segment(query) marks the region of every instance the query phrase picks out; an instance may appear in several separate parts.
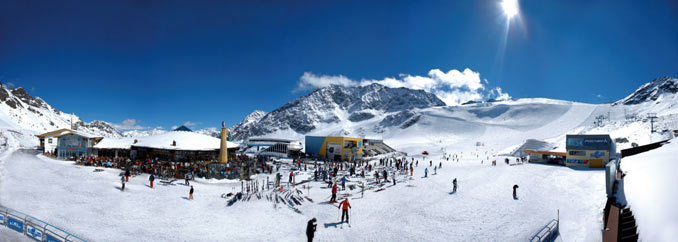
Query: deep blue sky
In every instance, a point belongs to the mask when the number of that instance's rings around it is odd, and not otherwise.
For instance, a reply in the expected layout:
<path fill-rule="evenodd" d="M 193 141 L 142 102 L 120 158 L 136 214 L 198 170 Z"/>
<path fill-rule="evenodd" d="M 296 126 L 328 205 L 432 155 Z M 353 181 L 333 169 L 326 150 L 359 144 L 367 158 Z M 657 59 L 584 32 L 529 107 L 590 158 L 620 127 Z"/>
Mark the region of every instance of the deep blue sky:
<path fill-rule="evenodd" d="M 400 74 L 425 75 L 432 68 L 444 70 L 470 68 L 488 80 L 492 86 L 500 86 L 513 97 L 544 97 L 594 103 L 620 99 L 655 77 L 667 75 L 678 76 L 678 3 L 672 0 L 626 1 L 520 0 L 522 25 L 512 25 L 503 59 L 497 56 L 506 29 L 498 0 L 426 1 L 297 1 L 243 2 L 229 1 L 89 1 L 66 2 L 62 1 L 0 0 L 0 81 L 22 86 L 60 110 L 76 113 L 86 121 L 97 119 L 117 123 L 129 118 L 139 120 L 141 125 L 170 127 L 188 121 L 200 123 L 195 128 L 218 126 L 222 119 L 231 125 L 255 109 L 270 111 L 305 93 L 292 92 L 304 72 L 332 75 L 343 75 L 353 79 L 380 79 Z"/>

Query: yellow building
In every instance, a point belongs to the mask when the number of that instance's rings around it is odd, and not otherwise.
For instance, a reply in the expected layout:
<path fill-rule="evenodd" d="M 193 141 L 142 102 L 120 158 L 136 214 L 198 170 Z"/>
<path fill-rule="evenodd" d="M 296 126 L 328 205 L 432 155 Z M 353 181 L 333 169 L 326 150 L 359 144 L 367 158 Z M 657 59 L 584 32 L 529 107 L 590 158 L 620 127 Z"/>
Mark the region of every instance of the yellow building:
<path fill-rule="evenodd" d="M 305 138 L 305 153 L 318 157 L 325 158 L 329 160 L 335 160 L 350 161 L 362 157 L 364 144 L 364 140 L 362 138 L 342 137 L 307 136 Z"/>
<path fill-rule="evenodd" d="M 611 159 L 616 157 L 616 147 L 614 142 L 609 135 L 566 135 L 566 165 L 570 166 L 596 168 L 603 168 Z"/>

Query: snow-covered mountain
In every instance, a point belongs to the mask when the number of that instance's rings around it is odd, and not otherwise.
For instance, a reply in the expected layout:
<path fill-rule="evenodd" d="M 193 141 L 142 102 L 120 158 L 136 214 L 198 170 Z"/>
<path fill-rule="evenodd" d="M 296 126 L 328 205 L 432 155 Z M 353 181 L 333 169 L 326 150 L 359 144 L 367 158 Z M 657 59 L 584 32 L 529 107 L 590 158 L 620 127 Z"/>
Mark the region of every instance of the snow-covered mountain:
<path fill-rule="evenodd" d="M 153 128 L 154 129 L 140 130 L 127 130 L 122 132 L 123 136 L 126 137 L 142 137 L 160 134 L 167 132 L 169 131 L 165 130 L 165 129 Z"/>
<path fill-rule="evenodd" d="M 111 124 L 103 121 L 93 121 L 88 123 L 84 122 L 76 115 L 63 112 L 54 108 L 39 97 L 32 97 L 21 87 L 12 89 L 0 84 L 0 128 L 24 133 L 27 131 L 33 134 L 42 133 L 61 128 L 70 128 L 72 123 L 77 130 L 84 132 L 107 137 L 122 137 L 121 133 L 111 126 Z"/>
<path fill-rule="evenodd" d="M 667 94 L 670 95 L 678 93 L 678 79 L 666 76 L 664 77 L 656 78 L 650 82 L 643 85 L 634 92 L 625 98 L 614 103 L 628 105 L 639 104 L 650 101 L 655 101 L 659 100 L 662 96 Z"/>
<path fill-rule="evenodd" d="M 267 113 L 261 110 L 255 110 L 249 114 L 240 122 L 232 126 L 228 129 L 231 137 L 235 140 L 243 140 L 247 138 L 251 131 L 256 125 Z"/>
<path fill-rule="evenodd" d="M 384 114 L 390 114 L 380 126 L 398 126 L 411 119 L 415 122 L 417 109 L 439 106 L 445 106 L 444 102 L 432 94 L 421 90 L 415 90 L 404 88 L 391 88 L 378 84 L 372 84 L 367 86 L 351 87 L 332 86 L 318 89 L 306 95 L 296 99 L 267 114 L 256 112 L 250 115 L 238 126 L 233 127 L 233 140 L 243 140 L 249 137 L 265 135 L 280 132 L 291 132 L 299 134 L 306 134 L 323 126 L 335 124 L 358 123 L 380 117 Z"/>
<path fill-rule="evenodd" d="M 539 140 L 552 149 L 564 150 L 565 134 L 608 133 L 615 138 L 629 142 L 619 144 L 620 148 L 630 147 L 632 143 L 643 144 L 666 138 L 668 130 L 678 129 L 678 98 L 675 78 L 664 77 L 655 79 L 624 99 L 610 104 L 589 104 L 541 98 L 524 98 L 520 99 L 470 103 L 458 106 L 446 106 L 434 95 L 426 92 L 402 88 L 395 89 L 377 85 L 350 88 L 334 86 L 319 89 L 292 101 L 254 121 L 258 118 L 248 119 L 245 127 L 234 127 L 235 140 L 243 140 L 249 137 L 271 137 L 303 140 L 304 135 L 341 135 L 383 139 L 399 150 L 446 149 L 480 143 L 489 146 L 497 152 L 510 152 L 528 139 Z M 654 124 L 654 129 L 662 132 L 650 134 L 651 124 L 647 118 L 648 113 L 656 113 L 658 118 Z M 602 117 L 603 123 L 594 122 Z"/>

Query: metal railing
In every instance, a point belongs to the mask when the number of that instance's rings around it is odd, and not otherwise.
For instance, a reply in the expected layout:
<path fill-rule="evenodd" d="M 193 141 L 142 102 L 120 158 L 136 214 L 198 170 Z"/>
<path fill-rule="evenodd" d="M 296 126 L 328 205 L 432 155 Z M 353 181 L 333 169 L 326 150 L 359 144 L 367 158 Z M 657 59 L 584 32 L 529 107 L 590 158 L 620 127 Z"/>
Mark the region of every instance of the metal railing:
<path fill-rule="evenodd" d="M 552 220 L 535 234 L 531 237 L 530 242 L 551 242 L 555 240 L 559 235 L 559 210 L 558 213 L 557 219 Z"/>
<path fill-rule="evenodd" d="M 0 226 L 7 227 L 10 229 L 23 234 L 28 237 L 36 241 L 43 242 L 86 242 L 86 241 L 64 230 L 27 214 L 0 205 Z"/>

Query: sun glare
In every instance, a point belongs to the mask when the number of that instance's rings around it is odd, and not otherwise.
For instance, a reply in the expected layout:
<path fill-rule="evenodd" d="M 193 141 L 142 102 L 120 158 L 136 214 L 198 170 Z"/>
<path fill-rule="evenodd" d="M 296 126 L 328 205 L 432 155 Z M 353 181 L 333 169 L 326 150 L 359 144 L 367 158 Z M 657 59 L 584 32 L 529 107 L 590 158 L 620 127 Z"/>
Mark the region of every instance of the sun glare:
<path fill-rule="evenodd" d="M 517 15 L 519 11 L 518 0 L 503 0 L 501 4 L 501 5 L 506 16 L 510 19 L 516 15 Z"/>

